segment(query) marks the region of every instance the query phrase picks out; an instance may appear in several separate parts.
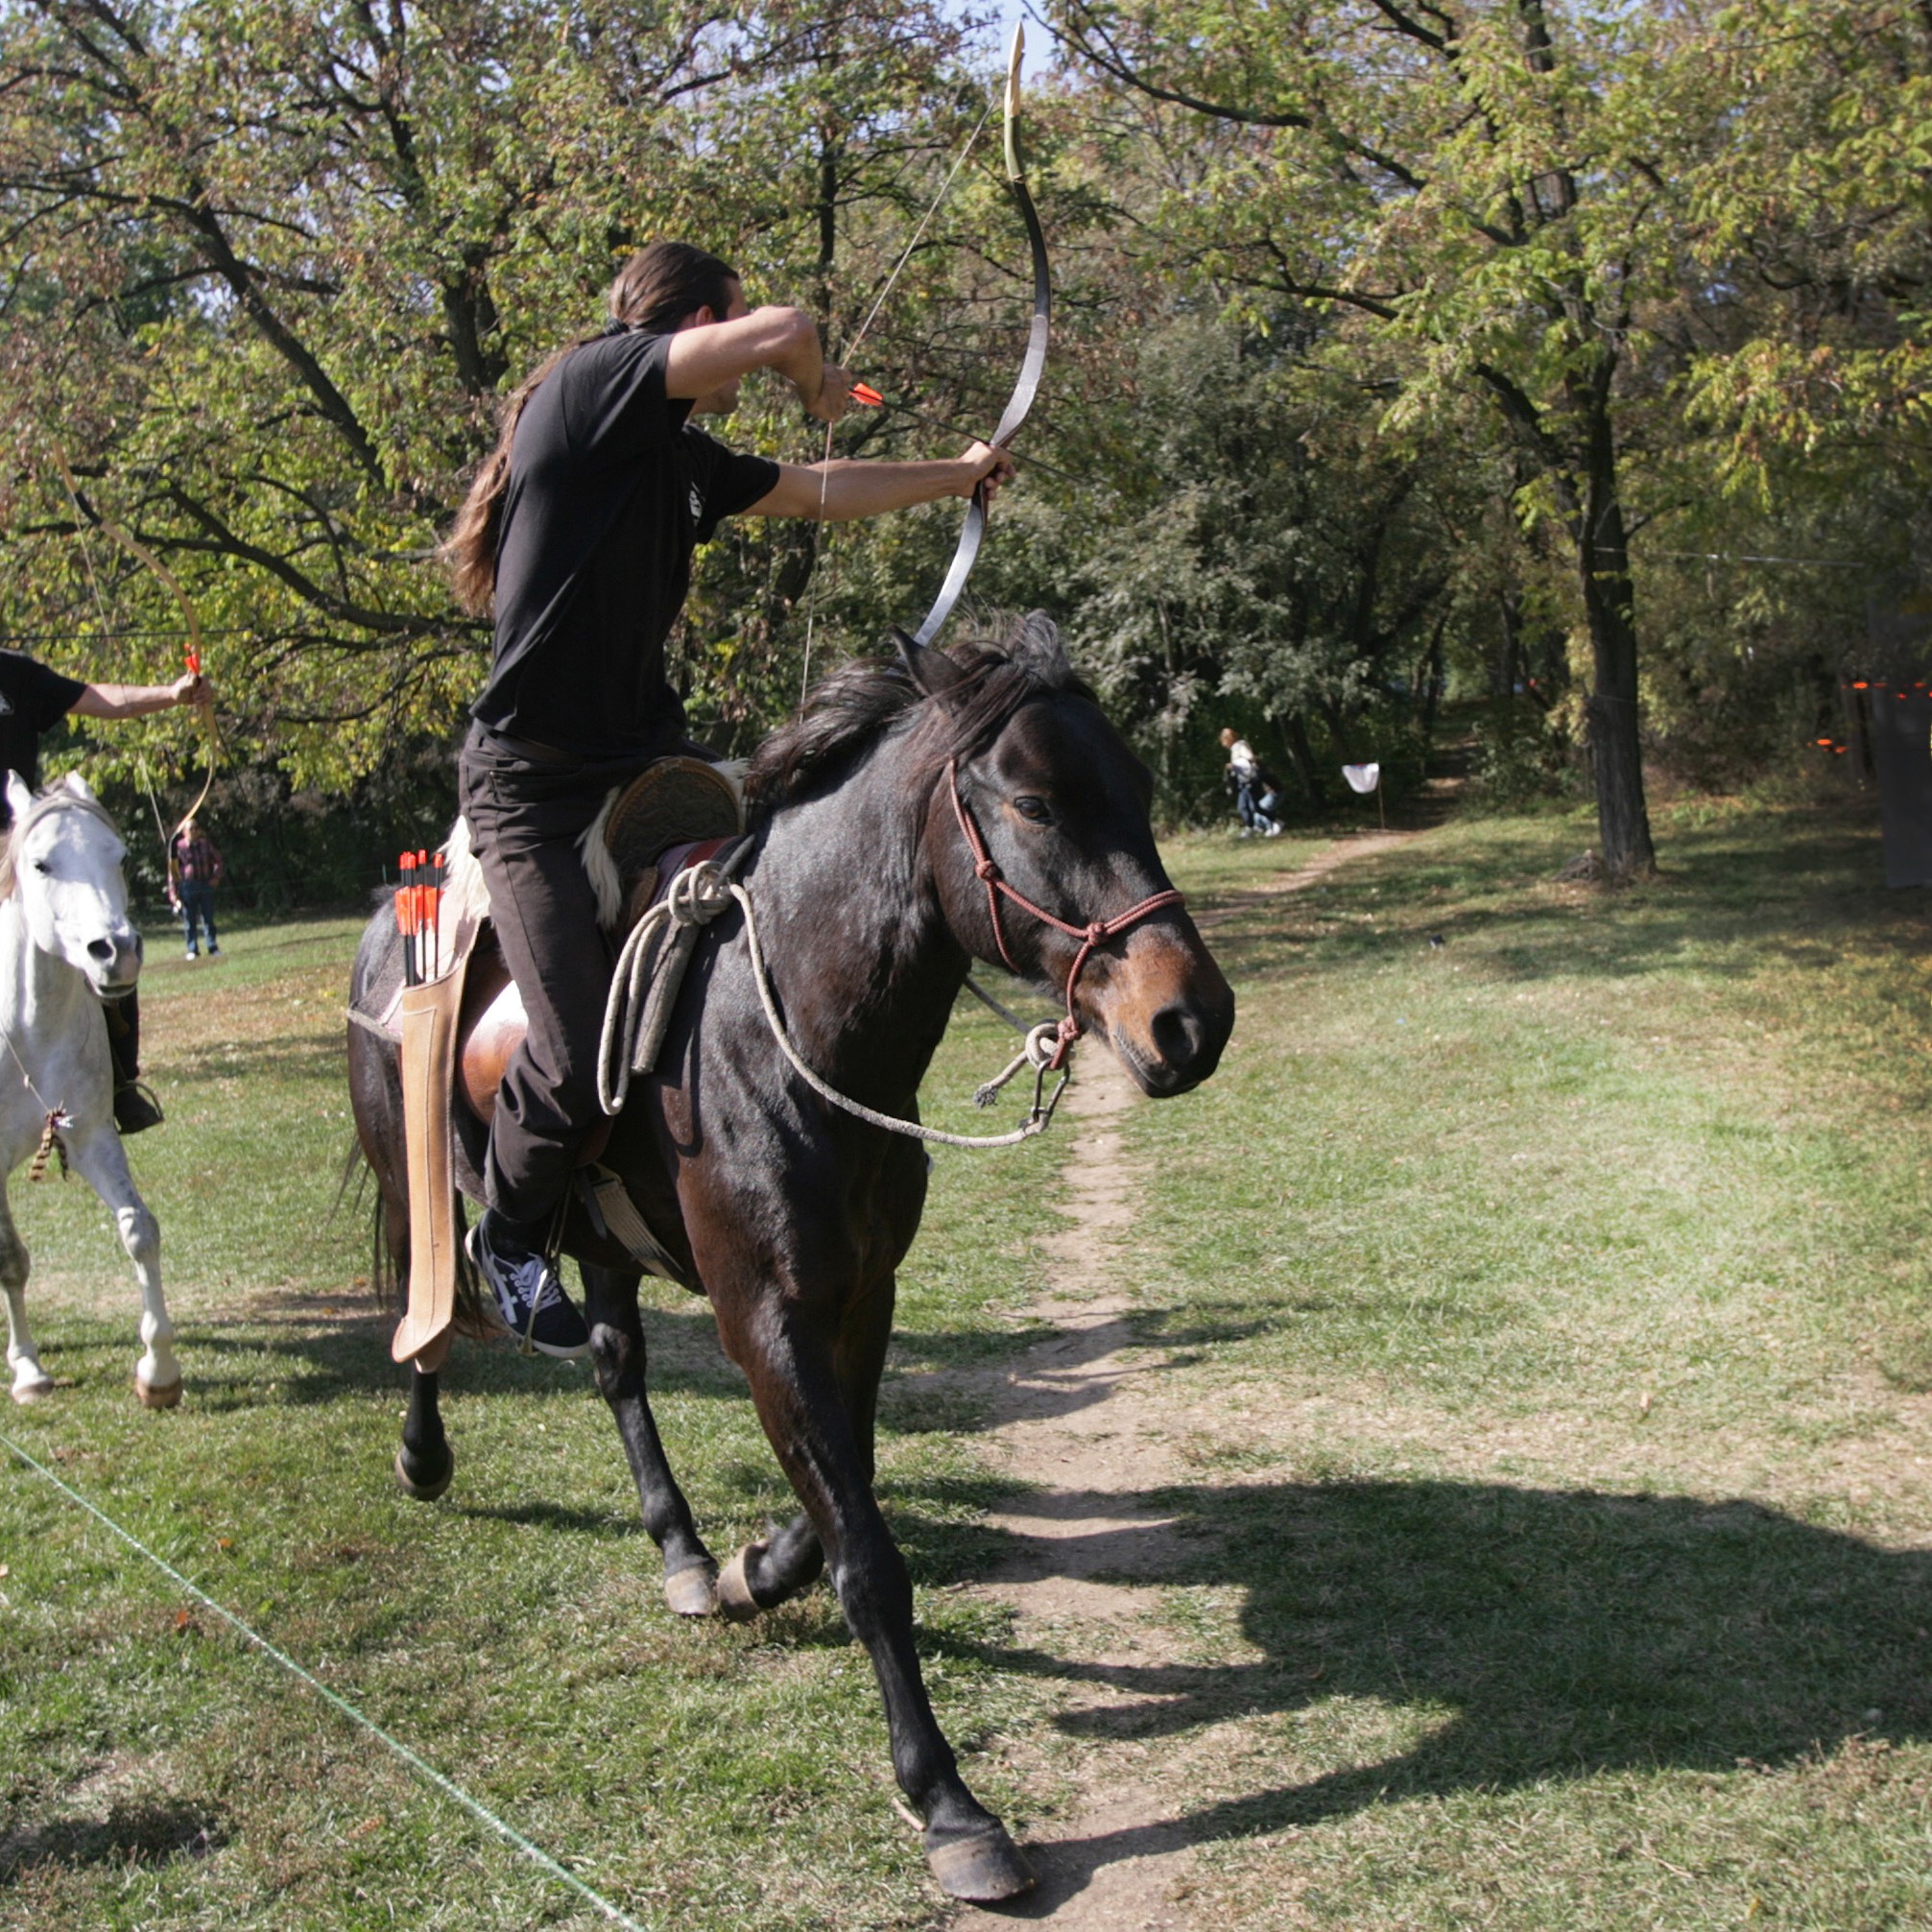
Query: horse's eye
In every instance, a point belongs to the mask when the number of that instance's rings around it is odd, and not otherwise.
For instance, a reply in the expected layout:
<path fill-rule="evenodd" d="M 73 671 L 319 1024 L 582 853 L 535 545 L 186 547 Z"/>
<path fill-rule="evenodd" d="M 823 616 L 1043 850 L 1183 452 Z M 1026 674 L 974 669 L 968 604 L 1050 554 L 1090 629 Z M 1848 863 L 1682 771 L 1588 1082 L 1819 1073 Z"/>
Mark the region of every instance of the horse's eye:
<path fill-rule="evenodd" d="M 51 868 L 45 860 L 39 858 L 34 862 L 34 871 L 43 875 L 51 875 Z"/>
<path fill-rule="evenodd" d="M 1023 795 L 1014 799 L 1014 807 L 1024 819 L 1037 823 L 1044 823 L 1050 822 L 1052 815 L 1051 809 L 1045 800 L 1034 795 Z"/>

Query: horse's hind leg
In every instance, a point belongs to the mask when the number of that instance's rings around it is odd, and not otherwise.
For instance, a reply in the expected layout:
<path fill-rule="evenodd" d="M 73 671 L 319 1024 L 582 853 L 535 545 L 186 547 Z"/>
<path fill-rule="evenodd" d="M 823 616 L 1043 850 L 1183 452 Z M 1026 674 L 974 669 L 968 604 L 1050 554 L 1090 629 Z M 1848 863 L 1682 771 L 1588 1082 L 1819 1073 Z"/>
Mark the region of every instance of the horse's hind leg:
<path fill-rule="evenodd" d="M 582 1263 L 595 1379 L 615 1419 L 638 1491 L 644 1524 L 664 1556 L 664 1597 L 670 1609 L 680 1615 L 703 1616 L 715 1611 L 718 1565 L 699 1535 L 687 1501 L 672 1474 L 648 1401 L 646 1387 L 646 1347 L 637 1301 L 638 1275 Z"/>
<path fill-rule="evenodd" d="M 12 1222 L 6 1199 L 4 1178 L 0 1178 L 0 1285 L 6 1296 L 9 1329 L 8 1360 L 12 1375 L 12 1394 L 16 1402 L 30 1402 L 50 1394 L 54 1382 L 41 1366 L 26 1314 L 24 1290 L 29 1271 L 29 1253 Z"/>
<path fill-rule="evenodd" d="M 413 1367 L 408 1409 L 405 1414 L 401 1443 L 393 1466 L 397 1483 L 410 1496 L 422 1501 L 433 1501 L 443 1495 L 452 1479 L 454 1459 L 441 1418 L 439 1395 L 439 1370 L 447 1353 L 447 1339 L 434 1348 L 438 1367 L 426 1369 L 420 1359 Z"/>
<path fill-rule="evenodd" d="M 412 1498 L 425 1502 L 437 1500 L 447 1491 L 453 1476 L 454 1456 L 445 1432 L 440 1406 L 440 1371 L 448 1356 L 452 1337 L 447 1330 L 414 1358 L 401 1441 L 392 1468 L 398 1486 Z M 374 1217 L 372 1267 L 377 1281 L 399 1285 L 399 1292 L 407 1292 L 410 1248 L 407 1205 L 380 1188 Z"/>
<path fill-rule="evenodd" d="M 168 1408 L 179 1403 L 182 1386 L 181 1369 L 174 1352 L 174 1327 L 163 1298 L 160 1278 L 158 1224 L 134 1187 L 121 1141 L 111 1128 L 103 1126 L 76 1140 L 71 1149 L 72 1161 L 113 1215 L 121 1241 L 134 1268 L 142 1299 L 140 1333 L 144 1350 L 135 1367 L 134 1385 L 139 1399 L 150 1408 Z"/>
<path fill-rule="evenodd" d="M 745 1621 L 790 1599 L 817 1580 L 824 1568 L 823 1547 L 808 1515 L 800 1513 L 785 1527 L 765 1539 L 747 1544 L 734 1554 L 718 1578 L 719 1609 L 732 1621 Z"/>

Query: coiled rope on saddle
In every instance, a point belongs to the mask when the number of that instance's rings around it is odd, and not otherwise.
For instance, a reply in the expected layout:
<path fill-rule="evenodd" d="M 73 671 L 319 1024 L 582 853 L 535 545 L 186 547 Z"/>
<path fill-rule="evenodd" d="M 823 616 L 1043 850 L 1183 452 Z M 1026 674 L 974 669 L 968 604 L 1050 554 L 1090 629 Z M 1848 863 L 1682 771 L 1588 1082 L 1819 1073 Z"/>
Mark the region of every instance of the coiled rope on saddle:
<path fill-rule="evenodd" d="M 1036 1072 L 1034 1102 L 1022 1126 L 1002 1135 L 960 1135 L 878 1111 L 839 1092 L 809 1066 L 789 1038 L 774 998 L 750 893 L 730 875 L 749 847 L 749 840 L 725 858 L 688 867 L 675 875 L 664 897 L 652 907 L 628 937 L 615 967 L 600 1038 L 597 1079 L 600 1104 L 608 1116 L 621 1111 L 632 1077 L 654 1069 L 686 967 L 702 929 L 735 904 L 742 908 L 752 976 L 767 1024 L 788 1062 L 816 1093 L 840 1109 L 874 1127 L 927 1142 L 969 1149 L 990 1149 L 1014 1145 L 1046 1130 L 1069 1081 L 1057 1025 L 1050 1021 L 1028 1030 L 1024 1048 L 994 1080 L 980 1087 L 974 1098 L 983 1107 L 1025 1066 Z M 1051 1095 L 1044 1095 L 1045 1074 L 1056 1067 L 1061 1077 Z M 1022 1024 L 989 1000 L 1012 1024 Z"/>

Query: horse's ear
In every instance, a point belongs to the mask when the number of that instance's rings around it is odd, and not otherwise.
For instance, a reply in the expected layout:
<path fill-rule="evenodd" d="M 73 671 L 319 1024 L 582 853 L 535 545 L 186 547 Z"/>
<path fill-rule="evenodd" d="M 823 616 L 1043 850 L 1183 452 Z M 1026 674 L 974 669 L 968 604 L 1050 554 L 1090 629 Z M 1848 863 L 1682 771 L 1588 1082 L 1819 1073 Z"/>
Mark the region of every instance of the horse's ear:
<path fill-rule="evenodd" d="M 916 687 L 926 696 L 942 700 L 966 680 L 966 673 L 944 653 L 919 644 L 898 626 L 893 626 L 892 632 L 900 659 Z"/>
<path fill-rule="evenodd" d="M 82 775 L 77 772 L 70 772 L 66 776 L 64 782 L 68 790 L 76 796 L 89 802 L 97 802 L 96 796 Z"/>
<path fill-rule="evenodd" d="M 6 796 L 12 823 L 18 823 L 32 808 L 35 802 L 35 794 L 18 773 L 9 770 L 6 775 Z"/>

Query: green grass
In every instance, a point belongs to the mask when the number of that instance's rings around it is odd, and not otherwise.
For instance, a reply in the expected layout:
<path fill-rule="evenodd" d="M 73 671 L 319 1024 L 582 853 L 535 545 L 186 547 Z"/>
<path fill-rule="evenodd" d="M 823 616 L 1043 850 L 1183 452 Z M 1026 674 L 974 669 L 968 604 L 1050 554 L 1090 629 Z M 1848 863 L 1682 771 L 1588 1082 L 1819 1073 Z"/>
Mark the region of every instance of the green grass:
<path fill-rule="evenodd" d="M 1591 827 L 1564 814 L 1456 823 L 1282 898 L 1255 889 L 1315 854 L 1314 841 L 1180 840 L 1169 854 L 1238 990 L 1241 1019 L 1223 1070 L 1195 1097 L 1122 1117 L 1143 1212 L 1110 1270 L 1190 1472 L 1143 1497 L 1181 1533 L 1153 1662 L 1103 1667 L 1136 1699 L 1103 1721 L 1080 1715 L 1085 1637 L 1023 1650 L 971 1584 L 1001 1547 L 984 1516 L 1007 1492 L 954 1371 L 1000 1366 L 1026 1341 L 1066 1137 L 997 1157 L 941 1154 L 883 1408 L 881 1490 L 913 1568 L 934 1696 L 973 1785 L 1024 1831 L 1096 1754 L 1136 1738 L 1199 1855 L 1176 1922 L 1348 1929 L 1932 1926 L 1932 1315 L 1924 1262 L 1932 1040 L 1926 894 L 1881 888 L 1874 828 L 1848 809 L 1658 813 L 1662 879 L 1615 895 L 1554 882 Z M 151 1061 L 171 1123 L 133 1147 L 156 1212 L 190 1390 L 172 1416 L 134 1407 L 132 1283 L 98 1206 L 79 1184 L 15 1187 L 55 1399 L 0 1426 L 201 1585 L 643 1922 L 708 1927 L 932 1927 L 947 1918 L 894 1814 L 876 1688 L 823 1587 L 751 1628 L 691 1628 L 667 1617 L 611 1425 L 581 1371 L 465 1346 L 450 1376 L 456 1486 L 427 1509 L 390 1485 L 401 1387 L 364 1291 L 364 1222 L 330 1205 L 346 1138 L 338 1004 L 353 926 L 324 921 L 237 931 L 219 966 L 158 962 L 144 995 Z M 0 1926 L 590 1925 L 589 1912 L 289 1681 L 11 1458 L 0 1495 Z M 654 1288 L 648 1315 L 656 1412 L 708 1537 L 725 1550 L 789 1502 L 700 1303 Z M 947 1125 L 1006 1047 L 993 1022 L 965 1008 L 931 1085 Z"/>
<path fill-rule="evenodd" d="M 1242 1006 L 1234 1048 L 1194 1104 L 1130 1114 L 1129 1145 L 1154 1177 L 1130 1270 L 1139 1336 L 1198 1424 L 1188 1485 L 1150 1493 L 1190 1553 L 1167 1599 L 1184 1670 L 1148 1675 L 1151 1732 L 1215 1743 L 1183 1819 L 1207 1854 L 1196 1879 L 1201 1921 L 1348 1927 L 1896 1926 L 1932 1924 L 1932 1314 L 1923 1247 L 1932 1081 L 1925 894 L 1884 891 L 1872 827 L 1849 813 L 1660 814 L 1661 880 L 1612 896 L 1553 881 L 1589 828 L 1566 818 L 1468 822 L 1237 918 L 1216 937 Z"/>
<path fill-rule="evenodd" d="M 354 923 L 322 920 L 228 934 L 221 962 L 159 962 L 143 987 L 148 1069 L 170 1109 L 168 1127 L 132 1144 L 138 1179 L 163 1224 L 164 1268 L 188 1383 L 178 1413 L 142 1413 L 129 1394 L 138 1302 L 102 1209 L 80 1183 L 12 1189 L 36 1266 L 32 1301 L 56 1399 L 0 1418 L 1 1429 L 214 1597 L 642 1922 L 701 1926 L 899 1926 L 933 1917 L 917 1846 L 891 1811 L 885 1732 L 872 1676 L 823 1587 L 747 1631 L 669 1618 L 613 1428 L 584 1370 L 464 1346 L 446 1379 L 457 1484 L 434 1508 L 401 1498 L 389 1476 L 404 1386 L 366 1291 L 366 1218 L 333 1199 L 348 1140 L 340 1014 Z M 468 1820 L 11 1456 L 0 1478 L 0 1925 L 452 1926 L 589 1922 L 569 1893 Z M 984 1564 L 990 1483 L 963 1432 L 982 1418 L 912 1371 L 980 1361 L 1040 1283 L 1031 1230 L 1059 1155 L 1050 1141 L 997 1158 L 941 1153 L 931 1209 L 902 1294 L 902 1344 L 883 1403 L 881 1490 L 916 1578 L 936 1704 L 977 1785 L 994 1802 L 1017 1801 L 1001 1761 L 1003 1726 L 1031 1722 L 1034 1694 L 969 1657 L 996 1634 L 990 1612 L 955 1587 Z M 725 1553 L 794 1507 L 701 1302 L 650 1283 L 654 1401 L 672 1457 L 714 1546 Z M 976 1124 L 963 1098 L 1009 1051 L 991 1020 L 963 1014 L 930 1083 L 942 1119 Z"/>

